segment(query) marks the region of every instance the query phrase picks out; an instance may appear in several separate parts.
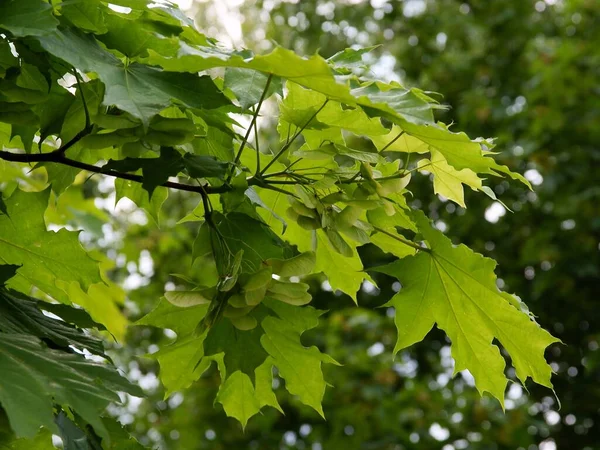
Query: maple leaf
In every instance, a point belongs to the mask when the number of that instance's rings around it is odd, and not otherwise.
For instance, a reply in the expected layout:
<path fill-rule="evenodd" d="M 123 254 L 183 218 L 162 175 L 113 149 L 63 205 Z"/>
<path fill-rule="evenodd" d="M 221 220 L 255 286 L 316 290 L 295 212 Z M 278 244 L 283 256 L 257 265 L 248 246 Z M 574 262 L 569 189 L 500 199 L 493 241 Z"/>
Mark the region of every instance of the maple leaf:
<path fill-rule="evenodd" d="M 0 215 L 0 263 L 21 265 L 17 276 L 9 281 L 8 286 L 26 292 L 32 284 L 45 292 L 61 299 L 65 293 L 55 286 L 57 281 L 77 282 L 86 291 L 93 283 L 102 283 L 97 262 L 90 257 L 82 247 L 77 238 L 78 233 L 62 229 L 57 232 L 47 230 L 44 221 L 44 213 L 47 207 L 50 189 L 36 193 L 27 193 L 18 189 L 6 202 L 8 214 Z"/>
<path fill-rule="evenodd" d="M 387 304 L 396 308 L 395 322 L 398 329 L 398 339 L 393 352 L 398 351 L 422 340 L 435 324 L 444 330 L 452 342 L 452 355 L 455 361 L 454 373 L 467 369 L 472 373 L 478 390 L 482 393 L 488 391 L 504 405 L 504 392 L 508 381 L 504 374 L 505 362 L 493 340 L 497 339 L 508 352 L 512 360 L 518 378 L 524 383 L 529 376 L 537 383 L 550 388 L 552 370 L 543 357 L 546 346 L 559 341 L 543 329 L 526 314 L 515 307 L 510 295 L 499 290 L 496 285 L 495 262 L 474 252 L 463 245 L 453 246 L 450 240 L 432 226 L 423 213 L 417 211 L 414 215 L 420 232 L 429 245 L 431 251 L 423 251 L 374 270 L 396 277 L 404 286 Z"/>

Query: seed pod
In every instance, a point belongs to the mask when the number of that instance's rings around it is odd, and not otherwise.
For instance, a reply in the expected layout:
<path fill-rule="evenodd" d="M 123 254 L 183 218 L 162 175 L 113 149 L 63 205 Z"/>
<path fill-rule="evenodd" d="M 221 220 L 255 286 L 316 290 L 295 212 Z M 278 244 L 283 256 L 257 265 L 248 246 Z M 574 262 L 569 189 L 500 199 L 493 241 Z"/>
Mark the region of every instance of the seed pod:
<path fill-rule="evenodd" d="M 225 317 L 232 318 L 237 318 L 242 317 L 249 313 L 253 308 L 254 310 L 254 306 L 248 306 L 241 308 L 235 308 L 231 305 L 227 305 L 224 310 L 223 314 Z"/>
<path fill-rule="evenodd" d="M 310 274 L 315 266 L 316 260 L 316 256 L 314 252 L 305 252 L 292 258 L 284 260 L 272 259 L 267 260 L 267 262 L 272 268 L 273 272 L 282 277 L 300 276 Z"/>
<path fill-rule="evenodd" d="M 326 230 L 326 235 L 329 241 L 336 251 L 341 254 L 347 257 L 352 257 L 354 253 L 352 249 L 338 232 L 334 230 L 328 229 L 330 230 Z"/>
<path fill-rule="evenodd" d="M 181 307 L 189 307 L 204 304 L 209 304 L 215 293 L 215 289 L 204 289 L 206 290 L 194 291 L 170 291 L 165 293 L 164 296 L 171 304 Z"/>
<path fill-rule="evenodd" d="M 321 224 L 318 220 L 304 216 L 299 216 L 297 220 L 298 225 L 303 228 L 307 230 L 314 230 L 319 229 L 321 228 Z"/>
<path fill-rule="evenodd" d="M 248 306 L 245 300 L 245 299 L 244 295 L 240 294 L 233 294 L 229 299 L 229 305 L 230 305 L 235 308 L 243 308 Z"/>
<path fill-rule="evenodd" d="M 308 207 L 304 204 L 293 198 L 289 198 L 290 203 L 295 212 L 300 215 L 303 216 L 314 218 L 318 218 L 318 215 L 315 210 Z"/>
<path fill-rule="evenodd" d="M 230 320 L 233 325 L 238 329 L 242 331 L 248 331 L 254 329 L 257 325 L 257 321 L 254 317 L 246 315 L 238 318 L 231 318 Z"/>
<path fill-rule="evenodd" d="M 267 293 L 269 297 L 282 302 L 297 306 L 304 305 L 310 302 L 312 299 L 311 295 L 307 292 L 309 288 L 309 284 L 302 283 L 282 282 L 284 281 L 275 280 L 270 286 Z"/>

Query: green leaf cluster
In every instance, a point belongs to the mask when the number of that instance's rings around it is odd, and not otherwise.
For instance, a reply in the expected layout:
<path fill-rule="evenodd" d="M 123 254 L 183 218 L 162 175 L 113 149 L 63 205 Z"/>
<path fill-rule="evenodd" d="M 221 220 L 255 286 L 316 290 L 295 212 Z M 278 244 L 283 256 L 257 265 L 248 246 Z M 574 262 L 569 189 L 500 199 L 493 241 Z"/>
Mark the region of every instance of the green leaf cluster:
<path fill-rule="evenodd" d="M 321 364 L 337 362 L 317 348 L 302 345 L 302 333 L 316 327 L 323 312 L 312 308 L 309 277 L 323 273 L 332 288 L 354 299 L 364 280 L 373 281 L 365 271 L 358 248 L 370 244 L 393 256 L 395 262 L 376 270 L 395 276 L 405 287 L 389 302 L 397 309 L 398 350 L 422 340 L 435 323 L 452 339 L 456 370 L 470 369 L 480 392 L 488 391 L 503 403 L 505 385 L 504 360 L 492 342 L 495 337 L 510 354 L 519 378 L 551 387 L 551 371 L 542 354 L 554 339 L 522 310 L 518 300 L 495 287 L 494 263 L 461 246 L 456 247 L 430 224 L 424 213 L 412 211 L 406 199 L 417 194 L 410 183 L 419 172 L 433 176 L 433 192 L 465 207 L 463 185 L 496 197 L 483 183 L 486 176 L 506 176 L 530 186 L 524 177 L 495 162 L 492 141 L 454 132 L 434 119 L 434 111 L 444 108 L 422 90 L 355 76 L 352 69 L 369 49 L 343 52 L 327 60 L 317 55 L 306 58 L 279 47 L 265 55 L 226 50 L 194 28 L 193 24 L 174 8 L 127 1 L 128 13 L 117 12 L 104 1 L 49 3 L 43 0 L 5 1 L 0 8 L 0 188 L 0 263 L 20 267 L 7 287 L 57 303 L 81 305 L 90 315 L 84 322 L 72 309 L 64 317 L 80 327 L 100 324 L 121 339 L 127 322 L 118 310 L 123 294 L 107 275 L 103 260 L 83 248 L 73 230 L 48 231 L 45 212 L 62 221 L 61 199 L 81 188 L 83 177 L 95 174 L 115 178 L 115 198 L 127 197 L 161 224 L 160 208 L 172 190 L 198 198 L 196 209 L 186 211 L 181 225 L 198 227 L 197 237 L 190 249 L 192 267 L 203 267 L 202 284 L 188 276 L 182 289 L 167 291 L 154 310 L 136 323 L 176 331 L 176 341 L 155 353 L 168 394 L 189 387 L 215 362 L 222 380 L 216 401 L 243 425 L 265 406 L 281 409 L 271 384 L 275 367 L 289 392 L 323 416 L 322 401 L 327 386 Z M 109 365 L 94 363 L 66 350 L 67 343 L 103 355 L 98 343 L 88 341 L 68 327 L 40 317 L 38 302 L 7 292 L 5 306 L 19 321 L 0 325 L 0 368 L 15 375 L 0 380 L 0 400 L 17 435 L 33 437 L 41 425 L 55 433 L 58 427 L 74 442 L 80 438 L 71 424 L 89 424 L 108 449 L 111 435 L 100 414 L 118 389 L 141 395 Z M 278 133 L 278 142 L 262 142 L 259 130 L 271 121 Z M 80 200 L 82 208 L 104 223 L 98 210 Z M 32 163 L 33 174 L 25 177 L 19 168 Z M 246 114 L 246 128 L 236 121 L 234 114 Z M 15 393 L 26 389 L 26 401 L 15 399 Z M 63 350 L 43 346 L 49 340 Z"/>

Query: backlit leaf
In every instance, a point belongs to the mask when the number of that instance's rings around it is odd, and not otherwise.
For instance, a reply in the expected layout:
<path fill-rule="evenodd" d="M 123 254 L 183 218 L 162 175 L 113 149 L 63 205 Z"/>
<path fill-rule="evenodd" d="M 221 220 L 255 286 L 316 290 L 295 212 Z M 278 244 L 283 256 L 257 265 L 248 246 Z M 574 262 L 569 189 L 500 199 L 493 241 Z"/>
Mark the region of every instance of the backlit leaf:
<path fill-rule="evenodd" d="M 474 377 L 477 388 L 481 393 L 488 391 L 504 405 L 504 394 L 507 383 L 504 373 L 505 362 L 493 340 L 497 339 L 509 353 L 519 379 L 524 383 L 530 376 L 536 383 L 552 388 L 550 380 L 552 371 L 544 359 L 544 352 L 547 346 L 558 341 L 536 323 L 526 314 L 515 308 L 509 294 L 500 291 L 496 285 L 495 262 L 471 251 L 463 245 L 455 247 L 448 238 L 431 226 L 428 220 L 421 212 L 415 217 L 420 231 L 431 248 L 431 252 L 422 252 L 376 269 L 399 279 L 403 286 L 388 304 L 396 308 L 396 323 L 398 330 L 398 340 L 395 347 L 396 352 L 422 340 L 435 324 L 446 332 L 452 343 L 452 355 L 456 362 L 454 373 L 468 369 Z"/>

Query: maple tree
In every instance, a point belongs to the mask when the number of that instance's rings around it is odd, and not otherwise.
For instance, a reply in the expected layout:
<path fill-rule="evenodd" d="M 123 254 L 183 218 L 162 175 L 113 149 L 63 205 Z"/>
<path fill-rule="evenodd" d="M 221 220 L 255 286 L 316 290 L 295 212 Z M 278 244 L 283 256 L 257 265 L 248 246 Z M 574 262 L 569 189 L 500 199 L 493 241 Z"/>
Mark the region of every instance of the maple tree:
<path fill-rule="evenodd" d="M 190 20 L 174 7 L 137 0 L 101 1 L 51 4 L 41 0 L 11 0 L 0 3 L 0 123 L 1 161 L 0 244 L 2 316 L 0 320 L 0 402 L 17 437 L 49 444 L 49 433 L 61 434 L 65 448 L 74 448 L 78 439 L 107 449 L 123 440 L 138 447 L 101 411 L 123 391 L 139 396 L 144 394 L 118 373 L 97 337 L 104 330 L 121 340 L 128 322 L 118 311 L 125 294 L 109 277 L 111 261 L 100 253 L 83 249 L 74 230 L 49 231 L 48 225 L 62 225 L 67 208 L 60 201 L 83 191 L 86 177 L 97 174 L 115 179 L 116 199 L 127 197 L 159 222 L 161 206 L 171 191 L 184 191 L 198 197 L 198 206 L 181 219 L 182 224 L 195 221 L 198 230 L 189 267 L 181 272 L 204 271 L 202 284 L 190 276 L 180 276 L 184 289 L 166 292 L 153 311 L 135 324 L 174 330 L 178 339 L 151 356 L 161 364 L 160 377 L 169 394 L 192 385 L 214 361 L 222 378 L 216 401 L 243 425 L 265 406 L 281 409 L 271 386 L 274 366 L 291 394 L 324 416 L 321 404 L 327 384 L 320 366 L 337 362 L 316 347 L 303 347 L 301 334 L 315 327 L 322 312 L 308 305 L 312 298 L 302 277 L 323 272 L 331 286 L 354 299 L 363 281 L 371 279 L 356 250 L 369 242 L 398 259 L 390 265 L 368 269 L 397 277 L 403 287 L 392 299 L 398 330 L 396 351 L 420 341 L 436 323 L 451 339 L 456 371 L 470 369 L 480 393 L 488 392 L 502 403 L 507 382 L 504 360 L 494 338 L 508 351 L 519 379 L 552 387 L 543 350 L 557 340 L 538 325 L 521 299 L 496 288 L 493 261 L 449 241 L 422 212 L 408 207 L 412 176 L 432 175 L 435 193 L 464 207 L 464 185 L 496 199 L 495 193 L 484 185 L 486 176 L 507 176 L 530 187 L 526 179 L 494 161 L 492 139 L 472 139 L 434 120 L 434 111 L 443 108 L 429 93 L 359 76 L 364 50 L 347 49 L 326 60 L 317 55 L 305 58 L 279 47 L 265 55 L 226 50 L 196 30 Z M 261 142 L 259 128 L 270 124 L 278 130 L 279 142 Z M 352 148 L 357 138 L 371 143 L 370 150 Z M 9 448 L 32 444 L 17 438 Z M 89 360 L 87 353 L 103 357 L 103 363 Z"/>

